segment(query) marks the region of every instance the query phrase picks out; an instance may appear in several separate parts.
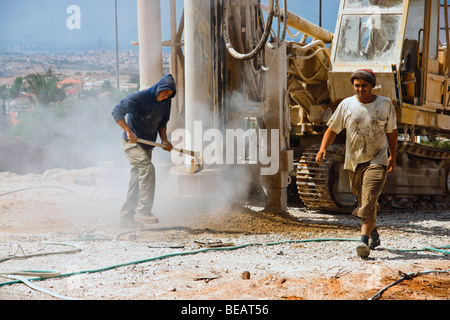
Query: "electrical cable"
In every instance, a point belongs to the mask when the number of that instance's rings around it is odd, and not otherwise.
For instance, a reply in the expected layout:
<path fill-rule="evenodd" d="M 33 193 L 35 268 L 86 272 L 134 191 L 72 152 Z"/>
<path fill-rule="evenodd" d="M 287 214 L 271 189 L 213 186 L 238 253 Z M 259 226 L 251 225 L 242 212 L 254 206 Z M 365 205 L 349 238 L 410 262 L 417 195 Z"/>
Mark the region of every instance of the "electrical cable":
<path fill-rule="evenodd" d="M 375 300 L 381 298 L 382 293 L 383 293 L 389 288 L 401 282 L 406 279 L 410 279 L 419 275 L 425 274 L 436 273 L 446 273 L 450 272 L 450 269 L 445 270 L 437 270 L 425 271 L 414 273 L 407 274 L 402 277 L 399 279 L 388 285 L 379 291 L 373 296 L 368 300 Z"/>

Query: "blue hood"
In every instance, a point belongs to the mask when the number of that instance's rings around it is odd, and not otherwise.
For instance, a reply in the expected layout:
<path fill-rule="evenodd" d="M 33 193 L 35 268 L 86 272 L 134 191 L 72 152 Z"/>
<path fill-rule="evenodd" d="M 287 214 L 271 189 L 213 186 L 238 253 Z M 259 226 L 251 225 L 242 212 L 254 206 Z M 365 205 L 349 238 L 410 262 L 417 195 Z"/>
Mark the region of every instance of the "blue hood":
<path fill-rule="evenodd" d="M 166 127 L 170 118 L 171 100 L 176 95 L 176 86 L 173 78 L 169 73 L 160 79 L 157 83 L 150 88 L 146 90 L 139 91 L 132 93 L 120 101 L 113 109 L 112 114 L 116 122 L 120 119 L 127 117 L 126 121 L 134 133 L 140 138 L 152 141 L 156 141 L 158 134 L 158 129 L 162 127 Z M 158 102 L 156 98 L 159 92 L 167 89 L 173 91 L 173 94 L 167 99 Z M 124 131 L 122 136 L 125 140 L 127 136 Z"/>
<path fill-rule="evenodd" d="M 155 97 L 163 90 L 172 90 L 173 94 L 168 98 L 171 99 L 176 95 L 176 87 L 175 82 L 171 74 L 166 74 L 168 75 L 163 76 L 158 82 L 147 90 L 153 97 Z"/>

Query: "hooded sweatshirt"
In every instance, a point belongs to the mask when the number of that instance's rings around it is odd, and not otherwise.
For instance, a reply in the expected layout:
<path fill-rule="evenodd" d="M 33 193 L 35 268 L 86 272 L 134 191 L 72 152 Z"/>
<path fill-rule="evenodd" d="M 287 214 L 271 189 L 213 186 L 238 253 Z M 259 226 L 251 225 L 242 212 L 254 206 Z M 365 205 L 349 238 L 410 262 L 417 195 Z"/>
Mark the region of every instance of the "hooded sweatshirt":
<path fill-rule="evenodd" d="M 166 127 L 170 117 L 171 99 L 176 95 L 176 86 L 172 75 L 169 74 L 164 76 L 154 85 L 148 89 L 132 93 L 119 102 L 114 108 L 112 112 L 112 116 L 116 122 L 121 119 L 126 119 L 127 123 L 135 134 L 139 138 L 151 141 L 156 141 L 159 128 Z M 162 101 L 157 101 L 157 96 L 159 92 L 166 89 L 174 91 L 169 98 Z M 123 132 L 122 138 L 127 139 L 127 133 Z M 142 145 L 147 148 L 153 148 L 152 146 Z"/>

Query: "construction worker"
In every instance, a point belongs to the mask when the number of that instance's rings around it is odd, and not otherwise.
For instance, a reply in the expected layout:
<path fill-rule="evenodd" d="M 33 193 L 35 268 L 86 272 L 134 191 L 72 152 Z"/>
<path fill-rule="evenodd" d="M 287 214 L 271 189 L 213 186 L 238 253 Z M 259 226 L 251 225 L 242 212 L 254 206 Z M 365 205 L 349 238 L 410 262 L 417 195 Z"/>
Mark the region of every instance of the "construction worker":
<path fill-rule="evenodd" d="M 378 198 L 381 193 L 388 173 L 392 171 L 396 164 L 396 153 L 398 136 L 395 107 L 389 98 L 373 94 L 372 90 L 376 84 L 375 74 L 369 69 L 361 69 L 354 72 L 351 76 L 351 83 L 356 94 L 342 101 L 327 124 L 329 128 L 325 132 L 320 149 L 316 156 L 316 162 L 321 166 L 326 156 L 326 151 L 331 145 L 336 137 L 342 130 L 346 128 L 346 143 L 344 169 L 348 170 L 352 191 L 358 198 L 358 207 L 351 213 L 361 219 L 361 241 L 356 248 L 357 255 L 363 258 L 367 258 L 371 250 L 380 244 L 379 235 L 376 228 L 376 219 L 378 207 Z"/>
<path fill-rule="evenodd" d="M 117 124 L 124 130 L 122 143 L 123 149 L 131 165 L 130 180 L 126 200 L 121 209 L 120 216 L 120 226 L 125 227 L 133 227 L 143 224 L 158 223 L 159 219 L 152 214 L 155 189 L 155 169 L 152 163 L 152 146 L 137 143 L 138 138 L 156 142 L 158 133 L 165 151 L 170 151 L 173 147 L 167 137 L 166 126 L 170 116 L 171 100 L 176 95 L 176 86 L 172 75 L 168 74 L 164 76 L 154 85 L 148 89 L 135 92 L 127 96 L 114 107 L 112 115 Z"/>

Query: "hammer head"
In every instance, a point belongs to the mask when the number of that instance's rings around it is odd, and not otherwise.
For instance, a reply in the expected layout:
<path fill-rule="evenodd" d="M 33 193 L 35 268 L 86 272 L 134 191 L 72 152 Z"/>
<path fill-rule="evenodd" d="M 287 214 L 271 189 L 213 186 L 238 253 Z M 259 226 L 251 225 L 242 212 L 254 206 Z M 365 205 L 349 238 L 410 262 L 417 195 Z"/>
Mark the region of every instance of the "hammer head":
<path fill-rule="evenodd" d="M 203 170 L 203 165 L 204 165 L 203 161 L 203 157 L 193 157 L 195 158 L 191 159 L 191 164 L 190 173 L 193 174 L 197 173 Z"/>

